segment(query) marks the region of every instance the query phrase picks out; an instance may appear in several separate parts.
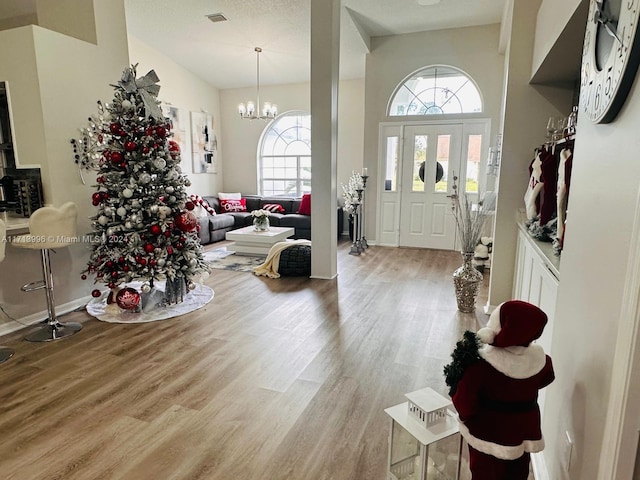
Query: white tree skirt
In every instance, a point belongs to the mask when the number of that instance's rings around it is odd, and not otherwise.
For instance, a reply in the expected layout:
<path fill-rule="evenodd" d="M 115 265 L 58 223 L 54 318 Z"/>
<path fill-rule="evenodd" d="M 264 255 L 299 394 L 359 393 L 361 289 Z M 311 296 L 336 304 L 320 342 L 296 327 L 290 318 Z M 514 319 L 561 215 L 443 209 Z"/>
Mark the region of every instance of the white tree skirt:
<path fill-rule="evenodd" d="M 122 310 L 116 314 L 112 312 L 112 308 L 107 311 L 106 294 L 99 298 L 93 299 L 88 303 L 86 308 L 88 313 L 93 316 L 102 321 L 114 323 L 143 323 L 167 319 L 186 314 L 196 310 L 204 306 L 212 300 L 214 296 L 214 292 L 211 288 L 204 285 L 196 284 L 196 288 L 185 295 L 183 302 L 176 304 L 165 306 L 158 305 L 157 301 L 161 296 L 164 291 L 164 282 L 155 282 L 155 288 L 160 291 L 157 296 L 152 296 L 148 304 L 143 311 L 138 313 Z M 133 282 L 125 286 L 134 288 L 139 291 L 143 283 Z"/>

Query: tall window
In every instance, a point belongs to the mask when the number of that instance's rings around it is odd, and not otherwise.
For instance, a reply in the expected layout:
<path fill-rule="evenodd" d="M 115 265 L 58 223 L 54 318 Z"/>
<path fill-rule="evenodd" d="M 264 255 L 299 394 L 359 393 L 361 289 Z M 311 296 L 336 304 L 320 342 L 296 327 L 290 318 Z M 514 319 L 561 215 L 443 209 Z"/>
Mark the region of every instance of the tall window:
<path fill-rule="evenodd" d="M 392 97 L 389 109 L 389 116 L 428 115 L 455 114 L 482 112 L 482 100 L 478 89 L 473 80 L 460 70 L 456 68 L 447 66 L 429 66 L 411 75 L 397 88 Z"/>
<path fill-rule="evenodd" d="M 311 134 L 310 115 L 303 112 L 289 112 L 280 116 L 269 125 L 262 137 L 259 152 L 259 185 L 261 194 L 267 196 L 288 196 L 299 197 L 303 193 L 311 191 Z"/>

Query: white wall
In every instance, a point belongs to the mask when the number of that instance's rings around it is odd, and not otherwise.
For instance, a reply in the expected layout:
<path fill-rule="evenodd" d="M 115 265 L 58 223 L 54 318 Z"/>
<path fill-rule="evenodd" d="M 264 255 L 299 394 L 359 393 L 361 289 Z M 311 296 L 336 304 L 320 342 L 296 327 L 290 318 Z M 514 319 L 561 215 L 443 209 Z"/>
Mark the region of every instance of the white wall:
<path fill-rule="evenodd" d="M 7 81 L 10 89 L 18 161 L 21 166 L 41 164 L 45 203 L 59 205 L 67 201 L 77 202 L 79 209 L 79 234 L 89 232 L 89 216 L 93 214 L 90 198 L 93 190 L 90 185 L 83 185 L 73 160 L 69 139 L 78 136 L 78 129 L 86 125 L 88 116 L 96 112 L 96 101 L 110 99 L 114 90 L 108 84 L 118 81 L 128 61 L 123 0 L 93 0 L 96 23 L 97 46 L 38 26 L 30 26 L 0 32 L 0 79 Z M 22 318 L 47 309 L 43 292 L 24 293 L 19 291 L 20 285 L 41 278 L 41 271 L 38 252 L 16 249 L 9 244 L 6 257 L 0 268 L 0 302 L 13 317 Z M 88 258 L 87 244 L 78 244 L 59 251 L 51 258 L 56 281 L 56 301 L 60 305 L 89 295 L 93 284 L 79 278 Z M 0 333 L 19 326 L 0 314 Z"/>
<path fill-rule="evenodd" d="M 221 117 L 223 126 L 222 143 L 225 153 L 223 162 L 224 180 L 224 191 L 239 191 L 245 193 L 257 193 L 257 172 L 256 161 L 258 144 L 262 133 L 268 124 L 263 121 L 254 121 L 244 120 L 239 117 L 237 107 L 239 103 L 255 100 L 255 87 L 254 88 L 228 89 L 220 91 L 221 103 Z M 340 81 L 338 96 L 338 134 L 337 179 L 338 183 L 346 183 L 352 171 L 361 171 L 363 163 L 364 93 L 364 79 Z M 308 113 L 310 108 L 310 87 L 308 83 L 270 86 L 260 86 L 261 101 L 267 100 L 277 104 L 280 113 L 295 110 L 301 110 Z"/>
<path fill-rule="evenodd" d="M 561 1 L 553 0 L 543 0 L 538 11 L 537 16 L 535 39 L 533 57 L 531 71 L 535 72 L 541 65 L 578 6 L 584 0 L 565 0 Z"/>
<path fill-rule="evenodd" d="M 224 123 L 221 118 L 220 97 L 218 89 L 177 64 L 166 56 L 133 36 L 129 36 L 129 54 L 132 64 L 139 64 L 137 68 L 138 74 L 142 75 L 153 69 L 159 77 L 160 92 L 158 96 L 160 100 L 180 109 L 188 116 L 186 120 L 190 122 L 190 111 L 198 112 L 205 111 L 214 117 L 214 131 L 219 141 L 221 133 L 221 127 Z M 214 194 L 222 189 L 224 169 L 219 166 L 217 174 L 193 174 L 193 165 L 189 157 L 182 152 L 185 159 L 181 164 L 184 173 L 188 176 L 192 183 L 188 189 L 189 193 L 203 195 Z M 220 165 L 223 161 L 225 154 L 224 142 L 218 141 L 217 159 Z M 189 138 L 187 144 L 190 150 L 191 143 Z"/>
<path fill-rule="evenodd" d="M 365 165 L 371 177 L 367 185 L 366 210 L 368 219 L 373 220 L 377 215 L 375 202 L 381 178 L 377 182 L 378 148 L 378 130 L 380 122 L 398 121 L 398 117 L 386 117 L 388 101 L 395 88 L 406 76 L 423 67 L 436 64 L 451 65 L 464 71 L 474 79 L 482 92 L 485 110 L 482 117 L 491 119 L 492 124 L 491 143 L 498 132 L 502 94 L 504 57 L 498 53 L 498 45 L 500 29 L 498 24 L 479 27 L 452 29 L 393 36 L 377 37 L 372 39 L 372 52 L 367 56 L 366 75 L 366 84 L 364 150 Z M 373 221 L 368 221 L 366 237 L 372 240 L 376 239 L 376 229 Z"/>
<path fill-rule="evenodd" d="M 585 479 L 612 480 L 610 476 L 598 476 L 598 466 L 612 459 L 603 457 L 603 442 L 609 405 L 613 364 L 619 325 L 632 319 L 620 318 L 625 280 L 627 274 L 631 235 L 640 180 L 640 164 L 636 159 L 640 141 L 636 135 L 640 114 L 640 90 L 636 84 L 616 121 L 608 125 L 593 125 L 586 117 L 579 120 L 575 146 L 566 234 L 560 265 L 560 279 L 551 352 L 557 380 L 549 386 L 546 393 L 543 427 L 546 443 L 544 454 L 549 478 L 558 480 Z M 505 195 L 504 187 L 518 185 L 529 176 L 519 146 L 531 134 L 527 132 L 531 125 L 539 125 L 541 136 L 545 115 L 566 114 L 561 98 L 550 100 L 551 95 L 543 97 L 527 84 L 531 68 L 523 63 L 529 55 L 533 62 L 544 61 L 544 45 L 552 45 L 563 26 L 558 20 L 567 21 L 578 2 L 571 1 L 571 7 L 545 0 L 538 13 L 536 38 L 536 54 L 543 57 L 533 57 L 532 31 L 538 1 L 515 0 L 513 25 L 507 79 L 505 129 L 505 148 L 500 176 L 499 221 L 503 244 L 509 242 L 511 226 L 515 224 L 513 214 L 521 195 L 513 188 Z M 574 442 L 569 472 L 565 472 L 561 462 L 565 432 L 569 432 Z M 492 296 L 495 292 L 494 278 L 504 281 L 509 272 L 497 264 L 495 253 L 492 268 Z M 495 252 L 501 249 L 500 239 L 496 237 Z M 633 458 L 626 458 L 626 462 L 633 464 Z"/>
<path fill-rule="evenodd" d="M 528 0 L 524 3 L 517 0 L 514 2 L 513 27 L 506 56 L 505 91 L 503 118 L 503 142 L 498 187 L 499 192 L 494 225 L 494 244 L 492 260 L 490 287 L 488 303 L 491 308 L 511 298 L 516 249 L 517 228 L 516 224 L 517 210 L 524 207 L 524 196 L 529 178 L 528 167 L 533 157 L 534 149 L 545 142 L 546 124 L 549 116 L 566 115 L 571 111 L 572 91 L 560 88 L 529 85 L 535 32 L 536 16 L 539 0 Z"/>

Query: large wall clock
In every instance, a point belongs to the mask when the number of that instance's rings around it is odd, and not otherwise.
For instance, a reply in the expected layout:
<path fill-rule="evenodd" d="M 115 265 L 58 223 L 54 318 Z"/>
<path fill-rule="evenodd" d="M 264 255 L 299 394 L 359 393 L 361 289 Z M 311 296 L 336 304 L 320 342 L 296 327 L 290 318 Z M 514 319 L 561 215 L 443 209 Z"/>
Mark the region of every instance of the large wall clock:
<path fill-rule="evenodd" d="M 638 23 L 640 15 L 640 0 L 590 0 L 589 15 L 586 28 L 582 58 L 580 102 L 582 111 L 595 123 L 608 123 L 614 120 L 621 108 L 632 86 L 640 61 L 640 33 L 638 29 Z"/>

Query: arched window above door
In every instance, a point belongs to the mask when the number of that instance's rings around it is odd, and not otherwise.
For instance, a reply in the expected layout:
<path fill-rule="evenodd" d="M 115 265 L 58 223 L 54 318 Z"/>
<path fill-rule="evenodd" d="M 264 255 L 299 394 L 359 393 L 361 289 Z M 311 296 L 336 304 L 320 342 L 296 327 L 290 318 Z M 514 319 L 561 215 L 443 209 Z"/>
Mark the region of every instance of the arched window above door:
<path fill-rule="evenodd" d="M 483 111 L 483 106 L 481 94 L 472 78 L 462 71 L 454 67 L 438 65 L 426 67 L 408 76 L 395 90 L 391 98 L 388 111 L 389 116 L 437 115 L 444 114 L 457 114 L 478 113 Z"/>

